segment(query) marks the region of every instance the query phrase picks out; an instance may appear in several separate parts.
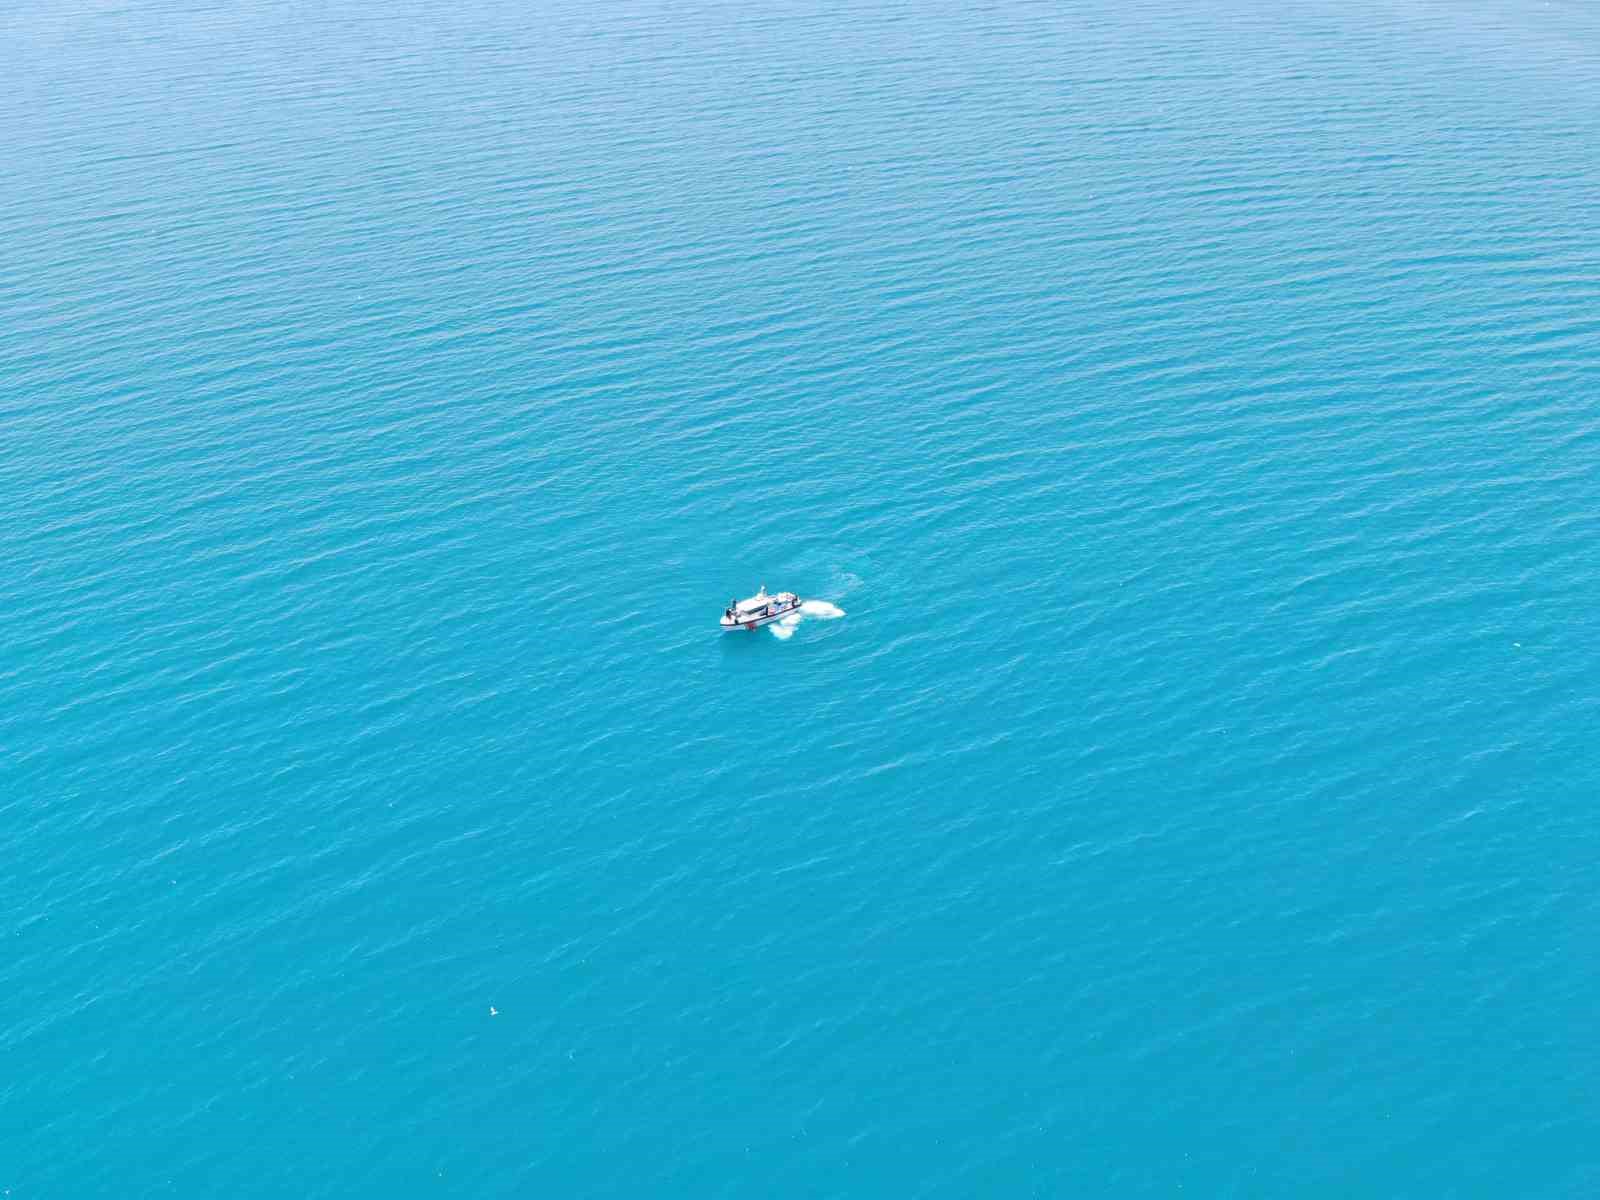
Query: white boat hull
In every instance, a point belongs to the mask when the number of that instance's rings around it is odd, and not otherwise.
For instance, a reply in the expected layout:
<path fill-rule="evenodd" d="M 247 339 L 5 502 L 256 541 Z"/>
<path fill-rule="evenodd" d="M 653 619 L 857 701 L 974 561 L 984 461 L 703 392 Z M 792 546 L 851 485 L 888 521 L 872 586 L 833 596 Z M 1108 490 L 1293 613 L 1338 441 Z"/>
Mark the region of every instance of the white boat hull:
<path fill-rule="evenodd" d="M 773 613 L 764 613 L 758 616 L 740 615 L 737 619 L 731 620 L 725 616 L 720 621 L 720 628 L 726 632 L 738 630 L 753 630 L 780 621 L 784 618 L 800 611 L 801 602 L 798 598 L 793 602 Z"/>

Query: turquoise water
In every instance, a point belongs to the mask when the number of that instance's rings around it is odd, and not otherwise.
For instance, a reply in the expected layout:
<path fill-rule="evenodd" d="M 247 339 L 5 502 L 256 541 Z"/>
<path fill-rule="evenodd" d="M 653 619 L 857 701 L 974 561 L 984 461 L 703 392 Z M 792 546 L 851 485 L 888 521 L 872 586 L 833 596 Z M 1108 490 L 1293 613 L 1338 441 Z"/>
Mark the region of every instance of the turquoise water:
<path fill-rule="evenodd" d="M 1600 1186 L 1596 585 L 1600 580 L 1600 12 L 1569 0 L 746 5 L 41 3 L 0 15 L 0 618 L 0 1185 L 13 1197 L 1591 1197 Z M 721 605 L 764 581 L 840 607 L 781 636 L 716 632 Z"/>

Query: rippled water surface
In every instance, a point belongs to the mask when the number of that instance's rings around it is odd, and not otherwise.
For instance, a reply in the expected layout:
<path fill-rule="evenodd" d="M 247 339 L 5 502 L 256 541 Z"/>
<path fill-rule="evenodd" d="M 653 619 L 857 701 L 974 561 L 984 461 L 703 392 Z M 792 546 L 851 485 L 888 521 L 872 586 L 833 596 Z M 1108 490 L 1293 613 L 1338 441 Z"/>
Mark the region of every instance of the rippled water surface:
<path fill-rule="evenodd" d="M 1600 664 L 1600 10 L 1573 0 L 1079 0 L 972 4 L 182 3 L 39 0 L 0 13 L 0 1017 L 0 1184 L 13 1197 L 1409 1197 L 1590 1198 L 1600 1189 L 1597 674 Z M 720 607 L 763 583 L 832 604 L 775 633 L 719 634 Z"/>

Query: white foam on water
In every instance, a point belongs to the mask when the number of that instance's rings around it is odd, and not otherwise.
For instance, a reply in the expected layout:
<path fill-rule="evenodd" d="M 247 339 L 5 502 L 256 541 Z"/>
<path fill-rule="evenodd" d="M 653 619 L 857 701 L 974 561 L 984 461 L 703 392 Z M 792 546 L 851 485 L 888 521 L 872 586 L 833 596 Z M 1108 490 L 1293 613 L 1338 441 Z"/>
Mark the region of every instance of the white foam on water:
<path fill-rule="evenodd" d="M 798 610 L 787 614 L 777 621 L 767 626 L 773 635 L 781 640 L 789 640 L 805 618 L 828 620 L 839 618 L 845 615 L 844 611 L 832 603 L 825 601 L 810 600 L 802 602 Z"/>

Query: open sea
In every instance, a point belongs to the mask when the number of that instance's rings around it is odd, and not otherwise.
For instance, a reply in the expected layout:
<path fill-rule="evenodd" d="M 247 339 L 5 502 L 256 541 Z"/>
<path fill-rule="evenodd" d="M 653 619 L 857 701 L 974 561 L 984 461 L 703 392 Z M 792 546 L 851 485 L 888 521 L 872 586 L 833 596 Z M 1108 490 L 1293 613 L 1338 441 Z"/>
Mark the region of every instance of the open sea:
<path fill-rule="evenodd" d="M 0 1190 L 10 1200 L 522 1198 L 948 1200 L 989 1197 L 1593 1200 L 1600 1181 L 1600 9 L 1590 0 L 778 0 L 774 2 L 29 0 L 0 14 Z M 722 606 L 764 584 L 814 601 L 796 625 L 722 635 Z"/>

